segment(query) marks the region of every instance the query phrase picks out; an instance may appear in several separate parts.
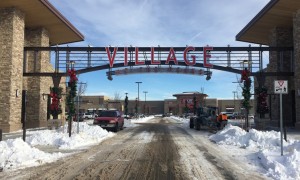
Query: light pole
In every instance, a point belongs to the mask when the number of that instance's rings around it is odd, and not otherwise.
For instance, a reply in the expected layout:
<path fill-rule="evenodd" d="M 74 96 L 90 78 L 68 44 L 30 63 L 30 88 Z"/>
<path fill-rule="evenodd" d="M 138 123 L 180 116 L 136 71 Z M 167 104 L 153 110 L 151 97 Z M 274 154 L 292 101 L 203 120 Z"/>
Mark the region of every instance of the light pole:
<path fill-rule="evenodd" d="M 235 106 L 236 102 L 235 104 L 235 99 L 237 91 L 233 91 L 234 97 L 234 113 L 235 111 Z"/>
<path fill-rule="evenodd" d="M 125 103 L 125 110 L 124 108 L 125 112 L 125 116 L 128 120 L 128 95 L 127 97 L 128 93 L 124 93 L 126 94 L 124 105 Z"/>
<path fill-rule="evenodd" d="M 109 109 L 109 99 L 107 99 L 107 105 L 106 103 L 107 107 L 106 107 L 108 111 Z"/>
<path fill-rule="evenodd" d="M 138 93 L 137 106 L 137 113 L 139 116 L 139 84 L 143 82 L 134 82 L 138 84 Z"/>
<path fill-rule="evenodd" d="M 69 114 L 68 121 L 69 121 L 68 123 L 69 137 L 71 137 L 72 125 L 73 118 L 74 114 L 73 114 L 75 110 L 75 106 L 70 108 L 70 105 L 69 108 Z M 74 81 L 72 81 L 71 76 L 69 73 L 70 78 L 69 76 L 69 85 L 73 84 L 73 86 L 75 82 L 75 92 L 71 93 L 72 92 L 69 92 L 69 97 L 71 100 L 71 102 L 70 103 L 74 105 L 74 100 L 75 96 L 72 94 L 74 93 L 76 96 L 76 90 L 77 91 L 76 84 L 76 80 Z M 74 67 L 75 61 L 70 61 L 69 63 L 71 66 L 71 71 L 75 70 L 74 69 Z M 70 91 L 73 91 L 71 90 L 73 89 L 69 90 Z"/>
<path fill-rule="evenodd" d="M 143 91 L 144 94 L 145 92 L 145 96 L 144 109 L 144 114 L 146 114 L 146 95 L 148 92 L 147 91 Z"/>
<path fill-rule="evenodd" d="M 79 114 L 80 106 L 80 96 L 83 92 L 83 85 L 86 85 L 86 83 L 78 82 L 80 83 L 76 83 L 80 85 L 79 86 L 77 93 L 78 91 L 77 96 L 77 132 L 79 135 L 79 118 L 80 118 L 79 116 L 80 112 Z"/>

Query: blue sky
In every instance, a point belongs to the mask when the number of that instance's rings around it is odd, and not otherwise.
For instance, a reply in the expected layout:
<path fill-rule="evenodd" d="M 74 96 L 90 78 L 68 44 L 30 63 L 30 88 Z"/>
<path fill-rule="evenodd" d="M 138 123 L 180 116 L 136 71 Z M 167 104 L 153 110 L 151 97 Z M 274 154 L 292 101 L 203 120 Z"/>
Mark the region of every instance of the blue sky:
<path fill-rule="evenodd" d="M 152 47 L 150 46 L 181 47 L 188 45 L 196 47 L 202 47 L 208 45 L 217 47 L 220 46 L 247 46 L 250 44 L 235 41 L 235 36 L 270 0 L 249 0 L 245 1 L 237 0 L 167 0 L 83 0 L 49 0 L 85 37 L 85 41 L 77 43 L 67 44 L 70 46 L 85 46 L 102 47 L 111 45 L 120 47 L 127 46 Z M 237 91 L 241 98 L 241 89 L 236 82 L 241 75 L 213 70 L 213 74 L 211 80 L 207 81 L 204 76 L 197 76 L 178 74 L 140 74 L 121 76 L 114 76 L 112 81 L 109 81 L 105 75 L 106 71 L 97 71 L 79 75 L 79 81 L 87 83 L 87 87 L 85 95 L 104 95 L 113 98 L 115 93 L 120 94 L 124 99 L 126 91 L 130 99 L 135 99 L 138 95 L 138 88 L 136 82 L 141 80 L 140 89 L 140 96 L 142 100 L 145 97 L 143 91 L 147 91 L 147 100 L 158 100 L 174 98 L 173 94 L 190 91 L 202 91 L 207 94 L 211 98 L 233 99 L 233 91 Z"/>

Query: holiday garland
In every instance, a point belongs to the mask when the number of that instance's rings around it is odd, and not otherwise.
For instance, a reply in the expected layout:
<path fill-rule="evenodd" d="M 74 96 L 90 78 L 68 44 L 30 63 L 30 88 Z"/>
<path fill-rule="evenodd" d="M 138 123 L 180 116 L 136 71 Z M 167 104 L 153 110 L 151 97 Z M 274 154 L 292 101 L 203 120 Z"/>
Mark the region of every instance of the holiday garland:
<path fill-rule="evenodd" d="M 249 110 L 251 106 L 250 107 L 250 103 L 251 91 L 250 93 L 251 85 L 250 72 L 249 72 L 246 67 L 242 72 L 241 78 L 241 82 L 243 82 L 243 85 L 242 90 L 243 90 L 242 94 L 244 98 L 243 103 L 242 101 L 242 105 L 245 109 Z"/>
<path fill-rule="evenodd" d="M 52 99 L 52 103 L 50 105 L 50 114 L 55 118 L 57 118 L 58 115 L 62 113 L 62 110 L 60 102 L 62 92 L 62 88 L 58 87 L 51 87 L 50 90 L 50 96 Z"/>
<path fill-rule="evenodd" d="M 74 99 L 76 96 L 77 87 L 77 83 L 78 79 L 77 80 L 76 74 L 74 69 L 70 69 L 72 70 L 68 70 L 68 74 L 70 78 L 68 84 L 69 89 L 70 87 L 69 92 L 67 96 L 67 104 L 69 111 L 68 118 L 70 121 L 75 113 L 75 106 Z"/>
<path fill-rule="evenodd" d="M 267 104 L 267 88 L 265 87 L 259 87 L 255 89 L 255 93 L 257 96 L 257 113 L 261 113 L 259 114 L 263 115 L 269 112 L 269 108 Z"/>

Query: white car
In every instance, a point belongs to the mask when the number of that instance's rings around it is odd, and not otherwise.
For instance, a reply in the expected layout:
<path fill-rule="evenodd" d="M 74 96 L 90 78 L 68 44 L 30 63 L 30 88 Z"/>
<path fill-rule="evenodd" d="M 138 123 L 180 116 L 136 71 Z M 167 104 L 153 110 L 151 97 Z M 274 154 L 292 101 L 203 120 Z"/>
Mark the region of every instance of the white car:
<path fill-rule="evenodd" d="M 96 116 L 96 114 L 90 113 L 83 113 L 82 116 L 83 119 L 94 119 Z"/>
<path fill-rule="evenodd" d="M 248 117 L 248 119 L 253 120 L 254 120 L 254 115 L 253 114 L 249 114 Z"/>

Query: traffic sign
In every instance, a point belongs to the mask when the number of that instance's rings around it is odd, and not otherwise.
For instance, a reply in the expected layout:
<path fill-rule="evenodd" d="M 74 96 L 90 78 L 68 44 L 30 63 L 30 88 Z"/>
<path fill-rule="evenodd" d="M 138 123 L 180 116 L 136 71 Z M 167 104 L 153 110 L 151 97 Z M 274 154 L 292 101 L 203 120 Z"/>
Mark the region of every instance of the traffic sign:
<path fill-rule="evenodd" d="M 274 83 L 274 93 L 276 94 L 280 94 L 280 128 L 281 144 L 281 156 L 283 156 L 283 116 L 282 99 L 282 94 L 288 94 L 288 81 L 286 80 L 275 80 Z"/>
<path fill-rule="evenodd" d="M 274 93 L 277 94 L 288 94 L 288 81 L 286 80 L 275 80 L 274 83 Z"/>

